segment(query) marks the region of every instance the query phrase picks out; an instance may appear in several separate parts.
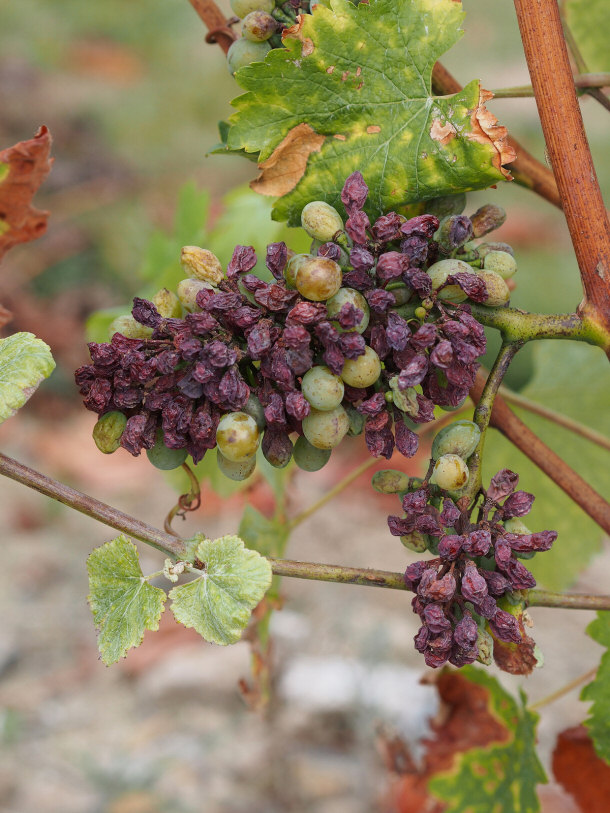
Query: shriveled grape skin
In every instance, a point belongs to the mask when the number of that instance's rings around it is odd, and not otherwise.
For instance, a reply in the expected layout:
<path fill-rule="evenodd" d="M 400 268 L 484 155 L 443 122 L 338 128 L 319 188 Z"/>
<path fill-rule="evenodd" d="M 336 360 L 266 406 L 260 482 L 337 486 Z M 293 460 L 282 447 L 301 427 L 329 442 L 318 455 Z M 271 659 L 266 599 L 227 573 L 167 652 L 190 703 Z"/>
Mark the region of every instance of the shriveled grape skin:
<path fill-rule="evenodd" d="M 372 348 L 367 346 L 364 354 L 355 359 L 347 359 L 344 364 L 341 374 L 343 381 L 350 386 L 357 388 L 365 388 L 374 384 L 378 379 L 381 372 L 381 363 L 378 355 Z"/>
<path fill-rule="evenodd" d="M 309 415 L 303 419 L 302 426 L 303 432 L 309 443 L 319 449 L 332 449 L 338 445 L 348 432 L 349 426 L 349 419 L 345 410 L 341 405 L 330 411 L 321 411 L 312 409 Z"/>
<path fill-rule="evenodd" d="M 218 448 L 217 451 L 217 463 L 218 467 L 223 474 L 234 481 L 240 481 L 244 480 L 252 474 L 256 467 L 256 457 L 255 455 L 240 462 L 234 462 L 227 459 Z"/>
<path fill-rule="evenodd" d="M 438 291 L 444 284 L 449 276 L 459 273 L 465 273 L 474 274 L 473 268 L 467 263 L 458 259 L 444 259 L 432 265 L 426 270 L 431 279 L 433 289 Z M 439 291 L 438 298 L 443 301 L 449 301 L 457 303 L 464 302 L 467 298 L 466 293 L 457 285 L 447 285 Z"/>
<path fill-rule="evenodd" d="M 277 24 L 275 20 L 268 12 L 257 10 L 247 14 L 243 21 L 242 31 L 243 37 L 252 42 L 265 42 L 277 31 Z"/>
<path fill-rule="evenodd" d="M 434 440 L 432 446 L 432 457 L 435 461 L 442 456 L 448 454 L 452 454 L 460 456 L 464 461 L 473 453 L 477 446 L 481 435 L 480 430 L 474 422 L 465 420 L 455 422 L 439 431 Z"/>
<path fill-rule="evenodd" d="M 301 469 L 308 472 L 314 472 L 319 470 L 324 467 L 329 460 L 331 455 L 331 449 L 321 449 L 314 446 L 303 436 L 299 436 L 294 446 L 293 454 L 293 458 L 297 466 Z"/>
<path fill-rule="evenodd" d="M 344 395 L 344 384 L 340 377 L 333 374 L 329 368 L 324 366 L 313 366 L 303 377 L 301 387 L 303 395 L 313 408 L 322 411 L 329 411 L 340 405 Z"/>
<path fill-rule="evenodd" d="M 256 422 L 251 416 L 243 412 L 233 412 L 223 416 L 220 420 L 216 434 L 216 440 L 220 451 L 227 459 L 235 463 L 244 462 L 255 454 L 260 441 L 259 432 Z"/>
<path fill-rule="evenodd" d="M 431 480 L 442 489 L 446 491 L 455 491 L 463 487 L 467 484 L 469 477 L 469 471 L 467 466 L 463 459 L 457 455 L 453 454 L 447 454 L 440 457 L 435 464 Z"/>
<path fill-rule="evenodd" d="M 304 298 L 317 302 L 326 301 L 337 293 L 341 286 L 342 280 L 342 272 L 340 266 L 331 259 L 323 257 L 315 257 L 300 264 L 296 272 L 295 281 L 295 287 Z"/>

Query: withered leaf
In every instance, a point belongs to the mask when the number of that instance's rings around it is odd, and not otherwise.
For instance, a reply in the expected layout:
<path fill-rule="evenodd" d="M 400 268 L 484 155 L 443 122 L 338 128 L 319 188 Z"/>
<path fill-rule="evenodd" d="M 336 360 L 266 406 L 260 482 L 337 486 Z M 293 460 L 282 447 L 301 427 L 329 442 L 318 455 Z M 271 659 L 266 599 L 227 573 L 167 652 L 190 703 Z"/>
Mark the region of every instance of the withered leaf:
<path fill-rule="evenodd" d="M 258 165 L 262 172 L 257 178 L 250 183 L 251 188 L 260 194 L 279 197 L 293 189 L 304 174 L 309 156 L 313 153 L 319 151 L 325 140 L 325 136 L 318 134 L 306 123 L 302 123 L 293 128 L 289 132 L 266 160 Z"/>
<path fill-rule="evenodd" d="M 610 793 L 610 766 L 597 756 L 592 742 L 584 726 L 577 726 L 561 732 L 558 736 L 557 743 L 552 760 L 552 769 L 557 780 L 567 792 L 573 796 L 583 813 L 606 813 L 609 807 Z"/>

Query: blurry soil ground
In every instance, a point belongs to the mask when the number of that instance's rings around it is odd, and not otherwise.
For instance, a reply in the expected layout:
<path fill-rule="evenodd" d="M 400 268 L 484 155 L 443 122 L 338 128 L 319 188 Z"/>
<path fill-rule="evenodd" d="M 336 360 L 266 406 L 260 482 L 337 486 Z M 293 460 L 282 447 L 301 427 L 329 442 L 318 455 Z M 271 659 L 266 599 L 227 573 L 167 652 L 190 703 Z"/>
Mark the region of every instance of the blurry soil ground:
<path fill-rule="evenodd" d="M 380 754 L 379 737 L 397 732 L 415 748 L 437 708 L 434 689 L 419 682 L 426 670 L 411 643 L 417 627 L 407 593 L 284 579 L 285 608 L 273 617 L 275 696 L 267 716 L 247 710 L 236 683 L 249 672 L 249 648 L 245 642 L 225 648 L 205 644 L 197 635 L 178 626 L 167 611 L 159 633 L 147 633 L 143 645 L 110 669 L 98 660 L 94 630 L 87 604 L 86 556 L 92 548 L 113 537 L 112 531 L 8 480 L 0 488 L 0 513 L 3 518 L 3 566 L 0 578 L 0 739 L 3 756 L 0 771 L 0 810 L 4 813 L 183 813 L 270 813 L 289 811 L 320 813 L 360 813 L 384 809 L 383 800 L 391 781 Z M 158 472 L 123 452 L 102 459 L 90 440 L 91 416 L 74 413 L 68 420 L 44 426 L 21 415 L 0 428 L 3 450 L 158 526 L 175 497 Z M 289 545 L 289 557 L 401 570 L 412 557 L 386 531 L 387 508 L 370 491 L 367 474 L 354 487 L 299 527 Z M 592 613 L 534 609 L 535 636 L 547 659 L 544 668 L 525 680 L 500 675 L 512 692 L 521 684 L 533 702 L 595 665 L 600 649 L 583 633 Z M 209 495 L 203 508 L 178 529 L 184 534 L 203 528 L 211 536 L 236 530 L 243 505 L 241 497 L 222 503 Z M 542 755 L 547 765 L 557 732 L 580 721 L 587 711 L 574 692 L 543 710 L 539 732 Z M 345 471 L 347 460 L 340 460 L 316 475 L 297 474 L 292 489 L 292 511 L 300 510 L 323 494 Z M 610 573 L 610 555 L 604 553 L 582 576 L 574 589 L 593 590 Z M 552 787 L 544 790 L 546 812 L 573 810 L 569 799 Z M 141 545 L 143 571 L 159 569 L 159 555 Z M 260 489 L 249 496 L 263 509 L 265 498 Z"/>

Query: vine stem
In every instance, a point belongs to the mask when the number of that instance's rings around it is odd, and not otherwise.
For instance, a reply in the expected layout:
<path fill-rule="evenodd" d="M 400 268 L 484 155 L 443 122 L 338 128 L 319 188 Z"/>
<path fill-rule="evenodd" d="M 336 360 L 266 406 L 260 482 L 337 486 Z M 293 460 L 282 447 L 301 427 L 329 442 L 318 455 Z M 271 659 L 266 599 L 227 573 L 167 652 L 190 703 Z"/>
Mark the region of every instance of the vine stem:
<path fill-rule="evenodd" d="M 606 533 L 610 533 L 610 504 L 585 481 L 564 461 L 544 443 L 512 411 L 499 395 L 495 400 L 491 414 L 490 425 L 496 428 L 546 474 L 600 526 Z M 475 403 L 480 399 L 485 383 L 485 375 L 479 370 L 474 386 L 470 389 L 470 396 Z"/>
<path fill-rule="evenodd" d="M 594 678 L 599 667 L 595 667 L 574 679 L 559 689 L 527 707 L 529 711 L 536 711 L 562 697 L 578 686 Z"/>
<path fill-rule="evenodd" d="M 583 124 L 562 27 L 557 0 L 514 0 L 522 40 L 547 148 L 579 267 L 584 291 L 584 299 L 579 309 L 580 313 L 587 315 L 610 337 L 610 224 L 600 190 Z M 557 115 L 558 104 L 561 110 L 561 120 Z"/>
<path fill-rule="evenodd" d="M 90 496 L 77 491 L 0 453 L 0 473 L 67 506 L 150 545 L 163 553 L 178 559 L 188 554 L 186 545 L 180 540 Z M 269 558 L 273 573 L 280 576 L 349 584 L 357 584 L 402 590 L 406 590 L 403 573 L 345 566 Z M 610 596 L 596 595 L 563 594 L 540 590 L 530 590 L 527 594 L 527 605 L 575 609 L 610 610 Z"/>
<path fill-rule="evenodd" d="M 585 73 L 574 74 L 573 79 L 575 87 L 581 89 L 600 88 L 610 86 L 610 73 Z M 530 97 L 534 96 L 534 91 L 532 85 L 524 85 L 498 89 L 491 91 L 494 95 L 494 98 L 513 98 Z"/>

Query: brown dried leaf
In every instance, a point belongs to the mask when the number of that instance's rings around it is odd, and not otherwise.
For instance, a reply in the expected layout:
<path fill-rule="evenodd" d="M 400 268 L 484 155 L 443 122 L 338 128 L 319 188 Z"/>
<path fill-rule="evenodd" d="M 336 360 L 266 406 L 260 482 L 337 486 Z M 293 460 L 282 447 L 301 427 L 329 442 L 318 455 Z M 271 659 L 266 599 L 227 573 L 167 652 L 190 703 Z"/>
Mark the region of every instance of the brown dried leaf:
<path fill-rule="evenodd" d="M 286 136 L 267 159 L 258 165 L 262 172 L 257 178 L 250 183 L 251 188 L 260 194 L 279 197 L 285 195 L 295 187 L 305 172 L 309 156 L 315 152 L 319 152 L 326 137 L 318 134 L 306 123 L 301 123 L 290 130 Z"/>
<path fill-rule="evenodd" d="M 38 210 L 31 206 L 31 200 L 50 170 L 52 161 L 49 157 L 52 139 L 47 128 L 43 125 L 32 139 L 21 142 L 0 152 L 0 260 L 9 249 L 17 244 L 35 239 L 43 234 L 47 227 L 48 212 Z"/>
<path fill-rule="evenodd" d="M 485 103 L 494 97 L 492 92 L 480 87 L 479 102 L 477 107 L 472 113 L 471 118 L 472 132 L 466 134 L 468 138 L 482 144 L 491 144 L 495 150 L 495 154 L 492 163 L 509 181 L 513 178 L 504 165 L 514 161 L 516 157 L 516 153 L 513 147 L 509 144 L 507 128 L 498 124 L 497 118 L 485 107 Z"/>
<path fill-rule="evenodd" d="M 607 813 L 610 806 L 610 766 L 596 755 L 592 741 L 583 725 L 560 732 L 552 760 L 552 766 L 555 777 L 565 790 L 573 796 L 584 813 Z"/>
<path fill-rule="evenodd" d="M 507 643 L 492 635 L 494 639 L 493 655 L 496 665 L 502 670 L 512 674 L 521 675 L 527 675 L 531 673 L 538 663 L 535 653 L 535 641 L 525 632 L 523 612 L 515 615 L 518 621 L 522 639 L 521 644 Z"/>

